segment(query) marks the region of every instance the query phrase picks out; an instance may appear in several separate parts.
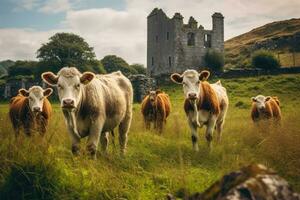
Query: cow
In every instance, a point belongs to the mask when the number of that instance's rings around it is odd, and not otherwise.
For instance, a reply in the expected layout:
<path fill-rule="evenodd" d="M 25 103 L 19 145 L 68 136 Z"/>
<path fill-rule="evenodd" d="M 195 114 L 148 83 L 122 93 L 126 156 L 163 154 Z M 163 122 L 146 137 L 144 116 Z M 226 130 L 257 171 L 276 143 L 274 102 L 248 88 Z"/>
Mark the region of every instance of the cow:
<path fill-rule="evenodd" d="M 200 127 L 207 126 L 205 135 L 209 149 L 211 149 L 211 143 L 214 129 L 216 129 L 218 136 L 218 141 L 220 141 L 223 127 L 229 103 L 227 94 L 226 90 L 222 85 L 220 81 L 213 84 L 208 83 L 207 80 L 210 75 L 210 72 L 205 70 L 199 73 L 195 70 L 191 69 L 188 69 L 181 74 L 173 73 L 170 78 L 175 83 L 183 85 L 184 99 L 184 110 L 186 114 L 188 121 L 189 126 L 191 130 L 193 147 L 195 151 L 198 151 L 198 139 L 197 128 Z"/>
<path fill-rule="evenodd" d="M 149 91 L 149 95 L 145 96 L 141 104 L 141 111 L 143 116 L 146 129 L 150 129 L 151 125 L 151 121 L 153 123 L 154 127 L 154 129 L 157 129 L 159 133 L 162 133 L 164 125 L 166 122 L 166 120 L 170 113 L 171 107 L 171 103 L 169 97 L 166 93 L 159 91 L 161 90 L 157 90 L 155 91 Z"/>
<path fill-rule="evenodd" d="M 116 126 L 119 130 L 119 139 L 121 154 L 125 153 L 128 132 L 131 124 L 132 114 L 133 88 L 130 81 L 119 71 L 104 75 L 96 75 L 91 72 L 80 73 L 75 67 L 64 67 L 56 75 L 51 72 L 46 72 L 41 75 L 42 79 L 48 84 L 57 88 L 61 107 L 72 143 L 72 152 L 74 155 L 78 155 L 80 148 L 80 139 L 84 137 L 88 137 L 86 148 L 92 158 L 96 158 L 97 147 L 100 139 L 101 144 L 101 148 L 104 153 L 107 152 L 108 142 L 108 133 L 113 131 Z"/>
<path fill-rule="evenodd" d="M 15 132 L 16 137 L 18 136 L 21 128 L 23 128 L 25 135 L 30 136 L 33 130 L 39 131 L 39 134 L 43 136 L 46 132 L 48 121 L 50 117 L 52 112 L 52 108 L 50 103 L 47 97 L 51 95 L 53 91 L 51 88 L 44 89 L 39 86 L 33 86 L 28 90 L 24 89 L 20 89 L 17 96 L 13 97 L 10 101 L 9 108 L 9 117 Z"/>
<path fill-rule="evenodd" d="M 262 95 L 257 95 L 259 96 L 253 97 L 251 98 L 252 102 L 251 117 L 253 121 L 254 122 L 258 122 L 262 120 L 266 120 L 273 119 L 278 122 L 281 120 L 281 116 L 280 103 L 278 97 L 274 96 L 275 97 L 268 96 L 266 97 Z"/>

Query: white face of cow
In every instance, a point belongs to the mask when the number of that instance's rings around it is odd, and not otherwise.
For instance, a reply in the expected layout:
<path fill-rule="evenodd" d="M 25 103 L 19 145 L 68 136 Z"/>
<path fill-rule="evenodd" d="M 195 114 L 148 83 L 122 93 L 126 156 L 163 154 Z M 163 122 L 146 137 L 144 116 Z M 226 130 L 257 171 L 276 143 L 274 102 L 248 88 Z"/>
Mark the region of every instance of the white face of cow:
<path fill-rule="evenodd" d="M 82 86 L 88 84 L 95 76 L 94 74 L 90 72 L 86 72 L 82 74 L 75 68 L 70 68 L 64 67 L 58 74 L 58 76 L 53 74 L 52 72 L 47 72 L 42 74 L 42 78 L 45 82 L 49 84 L 57 87 L 58 91 L 58 95 L 61 103 L 61 107 L 64 109 L 69 110 L 73 110 L 77 108 L 80 101 L 82 97 L 83 90 Z"/>
<path fill-rule="evenodd" d="M 29 106 L 32 112 L 37 113 L 42 112 L 43 110 L 44 99 L 52 94 L 53 90 L 50 88 L 48 88 L 44 90 L 39 86 L 34 86 L 29 89 L 30 90 L 20 89 L 18 93 L 27 98 L 28 98 L 29 104 Z"/>
<path fill-rule="evenodd" d="M 255 103 L 256 107 L 259 110 L 257 111 L 261 111 L 265 110 L 266 106 L 266 102 L 270 100 L 271 97 L 269 96 L 266 97 L 262 95 L 257 95 L 259 96 L 253 97 L 251 98 L 254 103 Z"/>
<path fill-rule="evenodd" d="M 201 81 L 207 80 L 210 74 L 209 72 L 205 70 L 200 73 L 199 73 L 195 70 L 186 70 L 182 75 L 175 73 L 171 75 L 171 80 L 176 83 L 178 84 L 182 84 L 183 86 L 183 90 L 185 98 L 190 100 L 193 101 L 197 100 L 199 98 L 200 94 L 200 86 L 199 88 L 200 81 Z"/>

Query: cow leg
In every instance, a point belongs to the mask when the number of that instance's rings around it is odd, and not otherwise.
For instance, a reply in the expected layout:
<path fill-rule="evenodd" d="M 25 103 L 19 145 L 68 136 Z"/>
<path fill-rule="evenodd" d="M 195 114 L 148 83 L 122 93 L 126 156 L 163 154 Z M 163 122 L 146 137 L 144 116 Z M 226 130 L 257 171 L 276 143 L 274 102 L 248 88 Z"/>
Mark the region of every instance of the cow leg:
<path fill-rule="evenodd" d="M 213 131 L 216 125 L 216 119 L 215 117 L 211 117 L 208 122 L 205 136 L 207 141 L 208 147 L 211 148 L 211 142 L 213 138 Z"/>
<path fill-rule="evenodd" d="M 121 154 L 125 154 L 127 142 L 128 133 L 131 123 L 132 116 L 132 112 L 131 109 L 129 109 L 126 114 L 124 120 L 120 123 L 119 128 L 119 141 Z"/>
<path fill-rule="evenodd" d="M 108 144 L 109 138 L 108 139 L 109 132 L 102 132 L 100 138 L 101 148 L 102 152 L 106 153 L 108 148 Z"/>
<path fill-rule="evenodd" d="M 224 123 L 223 119 L 222 121 L 218 121 L 216 125 L 217 137 L 217 141 L 220 142 L 221 142 L 222 132 Z"/>
<path fill-rule="evenodd" d="M 195 121 L 191 121 L 189 118 L 188 123 L 191 130 L 191 133 L 192 137 L 191 135 L 192 140 L 193 148 L 195 151 L 199 151 L 198 142 L 197 126 L 197 123 Z"/>
<path fill-rule="evenodd" d="M 157 127 L 157 131 L 160 133 L 162 133 L 163 129 L 163 122 L 164 124 L 163 119 L 161 116 L 158 116 L 156 120 Z"/>
<path fill-rule="evenodd" d="M 73 155 L 78 155 L 80 151 L 80 138 L 78 138 L 74 133 L 73 135 L 72 130 L 69 130 L 71 139 L 72 147 L 71 147 Z"/>
<path fill-rule="evenodd" d="M 150 130 L 151 123 L 149 119 L 145 119 L 145 126 L 146 130 Z"/>
<path fill-rule="evenodd" d="M 96 154 L 98 145 L 102 130 L 103 126 L 103 123 L 100 123 L 100 121 L 105 121 L 101 119 L 101 120 L 98 121 L 98 123 L 93 124 L 91 128 L 90 129 L 89 135 L 87 143 L 87 150 L 90 154 L 93 159 L 96 159 Z"/>

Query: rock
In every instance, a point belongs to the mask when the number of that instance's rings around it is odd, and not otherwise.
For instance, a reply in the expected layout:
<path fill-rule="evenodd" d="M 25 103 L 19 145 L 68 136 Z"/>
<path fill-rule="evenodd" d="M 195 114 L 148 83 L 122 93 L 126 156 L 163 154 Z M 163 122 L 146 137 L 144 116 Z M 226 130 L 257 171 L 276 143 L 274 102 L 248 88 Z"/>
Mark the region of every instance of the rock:
<path fill-rule="evenodd" d="M 224 176 L 205 191 L 202 193 L 196 193 L 192 195 L 183 199 L 190 200 L 300 200 L 300 194 L 293 191 L 287 181 L 278 175 L 272 170 L 262 165 L 258 164 L 253 164 L 238 170 L 240 171 L 233 172 Z M 171 200 L 176 199 L 172 196 L 168 194 L 167 199 Z"/>

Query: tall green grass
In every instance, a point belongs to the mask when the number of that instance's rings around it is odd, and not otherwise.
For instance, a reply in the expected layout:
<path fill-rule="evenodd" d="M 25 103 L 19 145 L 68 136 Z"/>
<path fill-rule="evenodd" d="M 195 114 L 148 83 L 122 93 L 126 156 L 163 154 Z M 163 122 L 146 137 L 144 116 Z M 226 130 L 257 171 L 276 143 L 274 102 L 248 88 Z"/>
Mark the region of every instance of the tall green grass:
<path fill-rule="evenodd" d="M 212 152 L 208 153 L 204 135 L 204 129 L 199 130 L 200 146 L 200 151 L 196 153 L 192 150 L 191 137 L 183 109 L 183 96 L 181 87 L 176 85 L 169 85 L 162 88 L 170 95 L 172 102 L 172 112 L 168 120 L 163 134 L 159 135 L 152 131 L 144 131 L 139 105 L 135 103 L 133 121 L 129 136 L 127 155 L 123 157 L 119 155 L 119 147 L 116 139 L 116 148 L 110 143 L 108 155 L 102 155 L 99 151 L 97 160 L 90 160 L 86 154 L 85 148 L 86 138 L 81 141 L 81 154 L 77 157 L 72 156 L 70 148 L 70 142 L 63 119 L 62 113 L 56 103 L 54 107 L 54 114 L 50 123 L 49 130 L 43 139 L 37 133 L 30 139 L 23 134 L 16 140 L 7 116 L 8 109 L 7 104 L 0 105 L 0 199 L 164 199 L 167 193 L 172 193 L 180 197 L 187 193 L 204 190 L 224 174 L 250 163 L 257 162 L 264 164 L 278 171 L 280 175 L 287 179 L 296 190 L 300 192 L 300 126 L 299 122 L 300 114 L 299 102 L 300 92 L 300 75 L 283 75 L 279 76 L 265 76 L 241 79 L 228 79 L 222 80 L 222 84 L 227 88 L 230 100 L 230 106 L 225 125 L 221 144 L 214 142 Z M 281 127 L 255 127 L 250 119 L 250 97 L 258 94 L 271 95 L 277 95 L 282 103 L 283 122 Z"/>

